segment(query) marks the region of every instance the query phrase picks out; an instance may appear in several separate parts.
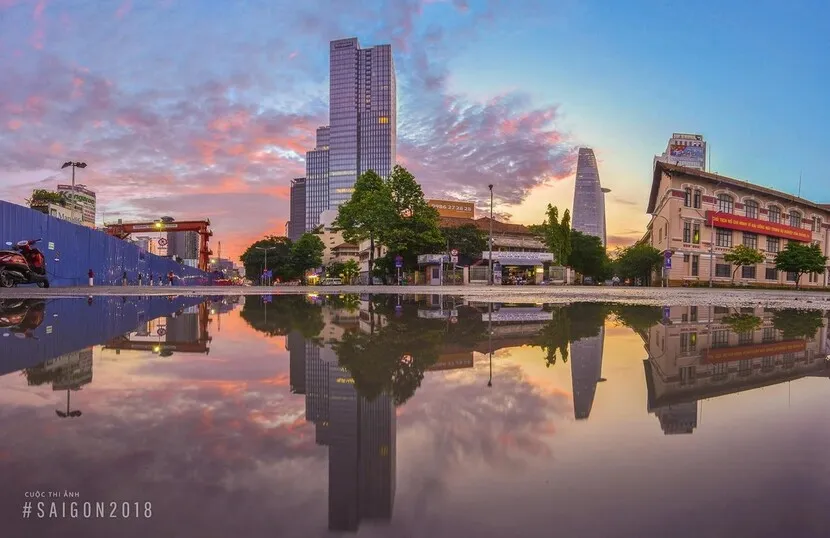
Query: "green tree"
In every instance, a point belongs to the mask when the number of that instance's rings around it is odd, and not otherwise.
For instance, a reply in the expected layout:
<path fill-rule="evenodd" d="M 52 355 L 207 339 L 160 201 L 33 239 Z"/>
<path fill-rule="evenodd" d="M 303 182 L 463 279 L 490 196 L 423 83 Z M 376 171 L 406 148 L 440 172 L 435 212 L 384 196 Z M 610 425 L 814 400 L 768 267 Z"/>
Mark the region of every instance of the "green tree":
<path fill-rule="evenodd" d="M 343 265 L 340 275 L 343 280 L 348 284 L 352 284 L 355 278 L 359 275 L 360 267 L 357 261 L 353 259 L 348 259 Z"/>
<path fill-rule="evenodd" d="M 743 245 L 736 245 L 732 250 L 724 255 L 724 260 L 728 263 L 733 264 L 735 268 L 732 273 L 732 281 L 734 282 L 736 271 L 742 267 L 756 265 L 764 262 L 765 258 L 763 254 L 756 249 Z"/>
<path fill-rule="evenodd" d="M 664 259 L 663 254 L 657 249 L 645 243 L 639 243 L 622 249 L 618 251 L 614 265 L 617 274 L 622 278 L 641 279 L 645 282 L 649 282 L 652 271 L 661 267 Z"/>
<path fill-rule="evenodd" d="M 569 265 L 569 259 L 572 249 L 572 233 L 570 225 L 570 211 L 566 209 L 560 222 L 558 208 L 548 203 L 546 214 L 546 218 L 541 225 L 531 225 L 529 230 L 540 239 L 554 256 L 555 262 L 562 266 Z"/>
<path fill-rule="evenodd" d="M 255 330 L 271 336 L 283 336 L 292 331 L 298 331 L 307 339 L 314 340 L 319 336 L 325 325 L 322 314 L 322 306 L 311 303 L 304 295 L 287 295 L 275 297 L 274 301 L 270 303 L 263 301 L 262 297 L 252 296 L 247 297 L 241 312 L 241 317 Z"/>
<path fill-rule="evenodd" d="M 438 211 L 426 202 L 422 189 L 410 172 L 397 164 L 386 182 L 391 196 L 394 218 L 389 228 L 384 230 L 382 242 L 387 248 L 392 259 L 395 254 L 403 256 L 404 268 L 416 266 L 418 254 L 442 251 L 446 248 L 446 242 L 438 226 L 439 220 Z"/>
<path fill-rule="evenodd" d="M 275 278 L 282 280 L 290 280 L 298 276 L 291 262 L 292 242 L 287 237 L 268 236 L 265 238 L 257 241 L 248 247 L 240 257 L 245 269 L 245 274 L 253 280 L 259 278 L 264 271 L 267 257 L 267 268 L 272 270 Z"/>
<path fill-rule="evenodd" d="M 290 262 L 295 274 L 300 275 L 303 281 L 306 282 L 306 274 L 308 270 L 322 266 L 322 258 L 325 246 L 319 236 L 312 233 L 306 232 L 291 246 Z"/>
<path fill-rule="evenodd" d="M 482 252 L 486 251 L 488 247 L 488 236 L 486 232 L 478 227 L 474 224 L 464 224 L 464 225 L 452 228 L 441 228 L 441 232 L 449 245 L 450 249 L 458 249 L 459 255 L 473 259 L 478 259 L 482 256 Z"/>
<path fill-rule="evenodd" d="M 569 344 L 587 338 L 597 336 L 607 317 L 609 310 L 607 305 L 600 303 L 578 303 L 568 306 L 552 306 L 552 320 L 546 323 L 543 328 L 534 340 L 534 345 L 542 348 L 545 353 L 546 368 L 556 363 L 558 355 L 565 364 L 568 360 Z"/>
<path fill-rule="evenodd" d="M 27 199 L 26 201 L 30 208 L 49 203 L 66 207 L 68 201 L 66 195 L 62 192 L 57 192 L 44 189 L 37 189 L 33 191 L 31 198 Z"/>
<path fill-rule="evenodd" d="M 752 314 L 742 313 L 735 313 L 722 318 L 721 323 L 726 324 L 734 333 L 748 333 L 757 330 L 763 322 L 762 319 Z"/>
<path fill-rule="evenodd" d="M 662 319 L 662 311 L 659 307 L 643 305 L 612 304 L 608 306 L 610 312 L 618 323 L 630 328 L 640 335 L 644 335 L 653 326 L 659 323 Z"/>
<path fill-rule="evenodd" d="M 607 255 L 599 237 L 586 234 L 576 231 L 570 232 L 571 244 L 571 250 L 568 264 L 578 273 L 586 277 L 601 279 L 605 277 L 609 271 L 609 263 Z"/>
<path fill-rule="evenodd" d="M 828 257 L 823 255 L 818 244 L 806 244 L 793 241 L 790 241 L 785 248 L 778 253 L 775 258 L 775 263 L 778 270 L 796 273 L 796 290 L 800 285 L 800 279 L 803 274 L 808 273 L 822 273 L 827 270 L 826 267 Z"/>
<path fill-rule="evenodd" d="M 331 278 L 342 278 L 341 274 L 342 275 L 345 265 L 343 262 L 336 261 L 332 261 L 325 269 L 325 276 Z"/>
<path fill-rule="evenodd" d="M 334 227 L 341 230 L 346 241 L 357 244 L 365 240 L 370 241 L 369 269 L 370 275 L 374 269 L 375 255 L 375 242 L 379 241 L 384 244 L 384 232 L 392 228 L 397 220 L 391 192 L 388 184 L 374 171 L 369 170 L 358 177 L 351 198 L 339 207 L 337 217 L 334 222 Z M 373 279 L 369 277 L 369 285 L 373 285 Z"/>
<path fill-rule="evenodd" d="M 818 310 L 796 309 L 783 309 L 774 311 L 773 318 L 773 326 L 782 333 L 782 338 L 786 340 L 810 338 L 815 337 L 816 333 L 823 325 L 823 321 L 822 312 Z"/>

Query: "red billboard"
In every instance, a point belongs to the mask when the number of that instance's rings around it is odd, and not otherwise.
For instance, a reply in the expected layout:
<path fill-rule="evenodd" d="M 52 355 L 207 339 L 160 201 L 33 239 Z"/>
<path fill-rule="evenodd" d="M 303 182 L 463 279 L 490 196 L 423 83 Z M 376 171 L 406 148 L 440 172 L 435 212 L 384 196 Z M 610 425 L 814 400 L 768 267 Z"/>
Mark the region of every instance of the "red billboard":
<path fill-rule="evenodd" d="M 708 225 L 717 227 L 757 233 L 765 235 L 784 238 L 804 242 L 810 242 L 812 239 L 812 234 L 810 230 L 795 227 L 784 224 L 772 222 L 735 215 L 728 213 L 723 213 L 712 211 L 707 211 L 706 214 Z"/>
<path fill-rule="evenodd" d="M 701 363 L 708 364 L 737 361 L 777 355 L 788 353 L 797 353 L 806 350 L 806 341 L 802 340 L 796 340 L 764 344 L 749 345 L 726 348 L 704 349 Z"/>

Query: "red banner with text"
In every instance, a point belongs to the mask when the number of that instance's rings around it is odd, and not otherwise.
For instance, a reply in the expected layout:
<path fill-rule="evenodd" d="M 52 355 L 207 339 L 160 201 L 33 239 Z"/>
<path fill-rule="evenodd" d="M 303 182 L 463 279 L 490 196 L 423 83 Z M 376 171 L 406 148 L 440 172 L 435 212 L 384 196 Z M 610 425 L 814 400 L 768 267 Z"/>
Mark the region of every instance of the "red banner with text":
<path fill-rule="evenodd" d="M 788 353 L 798 353 L 806 350 L 806 342 L 801 340 L 771 343 L 725 348 L 704 349 L 703 354 L 702 363 L 707 364 L 752 359 L 761 357 L 772 356 Z"/>
<path fill-rule="evenodd" d="M 708 225 L 716 227 L 757 233 L 765 235 L 784 238 L 804 242 L 810 242 L 812 239 L 812 232 L 808 230 L 787 225 L 725 213 L 710 211 L 706 211 Z"/>

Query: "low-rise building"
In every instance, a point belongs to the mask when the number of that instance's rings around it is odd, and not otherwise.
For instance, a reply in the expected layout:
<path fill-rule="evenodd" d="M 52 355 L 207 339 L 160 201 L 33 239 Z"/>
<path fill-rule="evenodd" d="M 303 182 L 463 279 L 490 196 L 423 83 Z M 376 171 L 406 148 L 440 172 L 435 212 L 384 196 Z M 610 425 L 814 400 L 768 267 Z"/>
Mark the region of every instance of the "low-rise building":
<path fill-rule="evenodd" d="M 341 231 L 333 227 L 333 223 L 337 216 L 337 210 L 326 210 L 320 216 L 320 224 L 315 233 L 319 236 L 325 247 L 322 260 L 323 266 L 327 266 L 334 262 L 344 263 L 349 260 L 360 261 L 359 246 L 355 244 L 346 242 Z"/>
<path fill-rule="evenodd" d="M 80 209 L 76 209 L 73 214 L 71 207 L 67 207 L 59 204 L 42 202 L 40 203 L 33 203 L 31 208 L 52 217 L 72 222 L 76 224 L 83 225 L 82 218 L 82 214 Z"/>
<path fill-rule="evenodd" d="M 669 285 L 687 285 L 691 283 L 731 283 L 734 267 L 724 261 L 724 255 L 739 243 L 758 250 L 766 257 L 760 265 L 743 267 L 735 274 L 735 282 L 746 285 L 770 286 L 795 285 L 795 274 L 779 272 L 775 267 L 774 258 L 791 241 L 818 244 L 825 255 L 830 251 L 830 207 L 795 196 L 740 180 L 668 163 L 657 162 L 654 169 L 653 180 L 647 211 L 652 217 L 643 241 L 666 253 L 670 260 L 662 275 Z M 800 284 L 805 287 L 828 286 L 828 274 L 826 270 L 821 274 L 803 275 Z"/>

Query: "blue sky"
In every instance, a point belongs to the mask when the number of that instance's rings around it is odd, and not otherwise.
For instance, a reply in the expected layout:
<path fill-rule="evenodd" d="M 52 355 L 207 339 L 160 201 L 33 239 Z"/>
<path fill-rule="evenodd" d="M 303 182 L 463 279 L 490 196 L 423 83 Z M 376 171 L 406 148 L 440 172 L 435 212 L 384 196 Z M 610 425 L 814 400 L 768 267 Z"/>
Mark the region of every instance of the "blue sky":
<path fill-rule="evenodd" d="M 545 204 L 571 206 L 575 147 L 586 144 L 596 149 L 603 183 L 612 189 L 607 209 L 612 245 L 638 239 L 648 219 L 644 214 L 653 154 L 662 152 L 672 131 L 703 133 L 711 146 L 713 171 L 794 193 L 803 171 L 802 196 L 826 202 L 823 129 L 830 121 L 830 106 L 824 101 L 830 70 L 830 2 L 721 2 L 430 0 L 303 2 L 147 0 L 105 3 L 88 0 L 0 0 L 0 198 L 21 202 L 34 186 L 48 186 L 63 178 L 56 168 L 70 157 L 91 162 L 82 180 L 99 191 L 101 212 L 110 218 L 211 217 L 217 235 L 234 255 L 264 233 L 282 233 L 287 216 L 289 179 L 303 174 L 303 152 L 313 146 L 314 127 L 327 123 L 327 41 L 356 35 L 364 46 L 392 42 L 399 81 L 399 155 L 432 196 L 457 196 L 485 203 L 487 184 L 496 184 L 499 212 L 522 224 L 541 221 Z"/>

